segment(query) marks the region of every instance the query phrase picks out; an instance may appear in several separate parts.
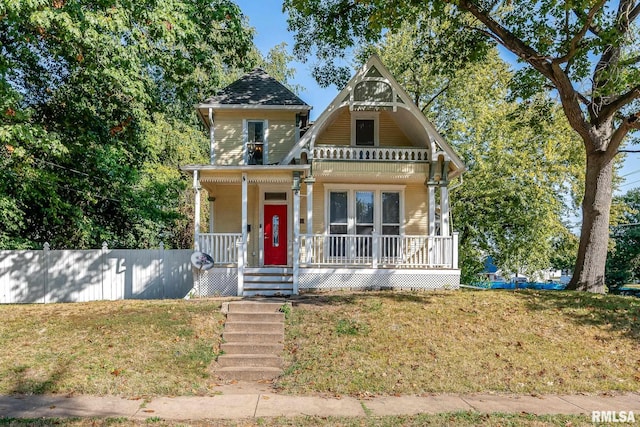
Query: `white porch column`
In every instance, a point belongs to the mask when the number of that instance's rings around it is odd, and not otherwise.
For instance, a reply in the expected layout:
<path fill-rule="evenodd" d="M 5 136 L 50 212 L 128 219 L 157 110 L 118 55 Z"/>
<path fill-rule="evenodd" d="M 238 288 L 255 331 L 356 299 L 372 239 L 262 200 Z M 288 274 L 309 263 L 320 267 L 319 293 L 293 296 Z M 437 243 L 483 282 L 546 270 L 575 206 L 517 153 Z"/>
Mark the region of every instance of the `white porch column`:
<path fill-rule="evenodd" d="M 440 217 L 441 225 L 440 229 L 442 236 L 450 236 L 449 223 L 450 210 L 449 201 L 448 188 L 445 184 L 440 187 L 440 201 L 441 219 Z"/>
<path fill-rule="evenodd" d="M 211 196 L 209 198 L 208 196 L 209 206 L 209 233 L 214 233 L 214 203 L 216 199 L 215 197 Z"/>
<path fill-rule="evenodd" d="M 428 235 L 432 237 L 435 233 L 435 211 L 436 207 L 435 198 L 435 188 L 433 185 L 427 184 L 428 214 Z"/>
<path fill-rule="evenodd" d="M 311 246 L 312 240 L 310 236 L 313 234 L 313 185 L 316 178 L 310 177 L 305 180 L 307 188 L 307 206 L 306 227 L 306 231 L 307 237 L 305 241 L 305 245 L 306 263 L 311 263 Z"/>
<path fill-rule="evenodd" d="M 195 191 L 194 212 L 194 250 L 198 251 L 199 249 L 200 218 L 200 191 L 201 189 L 199 179 L 199 171 L 195 169 L 193 177 L 193 187 Z"/>
<path fill-rule="evenodd" d="M 215 160 L 215 139 L 214 120 L 214 116 L 213 109 L 209 107 L 208 112 L 209 126 L 210 148 L 210 164 L 214 164 Z"/>
<path fill-rule="evenodd" d="M 293 294 L 298 295 L 299 284 L 300 244 L 300 181 L 299 172 L 294 172 L 292 189 L 293 191 L 293 252 Z"/>
<path fill-rule="evenodd" d="M 248 190 L 248 181 L 246 173 L 242 173 L 241 186 L 241 236 L 242 234 L 241 243 L 241 249 L 239 253 L 238 266 L 238 296 L 243 296 L 244 278 L 244 268 L 246 264 L 247 242 L 247 227 L 248 223 L 247 216 Z"/>

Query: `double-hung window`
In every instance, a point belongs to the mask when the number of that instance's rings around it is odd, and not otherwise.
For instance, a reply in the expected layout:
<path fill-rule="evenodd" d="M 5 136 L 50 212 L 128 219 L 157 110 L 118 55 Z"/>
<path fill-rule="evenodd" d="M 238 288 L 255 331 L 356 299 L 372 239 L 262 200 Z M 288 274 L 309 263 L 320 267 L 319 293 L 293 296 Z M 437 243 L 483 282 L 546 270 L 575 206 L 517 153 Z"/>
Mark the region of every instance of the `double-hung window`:
<path fill-rule="evenodd" d="M 268 122 L 265 120 L 245 120 L 243 125 L 245 151 L 244 156 L 246 164 L 253 165 L 261 165 L 266 164 L 266 150 L 268 131 Z"/>

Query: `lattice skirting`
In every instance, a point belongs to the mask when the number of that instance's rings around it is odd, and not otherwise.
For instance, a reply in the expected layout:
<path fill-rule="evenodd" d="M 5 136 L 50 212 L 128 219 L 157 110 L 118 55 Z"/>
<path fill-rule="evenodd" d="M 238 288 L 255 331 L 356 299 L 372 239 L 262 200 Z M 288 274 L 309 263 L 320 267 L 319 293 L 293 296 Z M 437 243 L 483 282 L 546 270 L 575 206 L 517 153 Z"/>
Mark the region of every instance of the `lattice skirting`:
<path fill-rule="evenodd" d="M 321 290 L 342 289 L 365 290 L 392 289 L 408 289 L 412 290 L 431 289 L 458 289 L 460 284 L 460 270 L 389 270 L 383 269 L 301 268 L 299 272 L 299 290 Z M 194 294 L 199 297 L 214 296 L 237 296 L 238 277 L 236 268 L 216 268 L 206 271 L 200 271 L 194 268 Z"/>
<path fill-rule="evenodd" d="M 458 289 L 460 285 L 460 270 L 396 270 L 374 269 L 343 269 L 323 268 L 307 269 L 301 268 L 299 275 L 299 290 L 355 289 L 359 290 L 396 289 Z"/>
<path fill-rule="evenodd" d="M 202 271 L 195 269 L 193 274 L 194 280 L 194 289 L 195 295 L 200 297 L 213 296 L 237 296 L 238 280 L 237 268 L 230 268 L 215 268 L 206 271 Z"/>

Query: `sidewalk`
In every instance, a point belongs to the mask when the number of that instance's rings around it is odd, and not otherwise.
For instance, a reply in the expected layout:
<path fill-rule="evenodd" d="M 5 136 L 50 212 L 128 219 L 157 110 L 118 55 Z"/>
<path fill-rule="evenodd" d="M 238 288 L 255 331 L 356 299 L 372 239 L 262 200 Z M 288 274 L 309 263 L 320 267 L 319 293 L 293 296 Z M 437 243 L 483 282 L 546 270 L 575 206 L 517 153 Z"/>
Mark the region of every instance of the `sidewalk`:
<path fill-rule="evenodd" d="M 618 396 L 552 395 L 536 397 L 527 395 L 518 396 L 486 394 L 379 397 L 360 399 L 351 397 L 329 398 L 306 396 L 292 396 L 268 393 L 218 395 L 210 397 L 156 397 L 149 401 L 112 397 L 80 396 L 75 397 L 53 396 L 0 396 L 0 418 L 83 417 L 124 417 L 142 419 L 153 417 L 171 420 L 233 419 L 283 416 L 290 417 L 302 415 L 315 416 L 349 416 L 360 417 L 371 416 L 429 414 L 458 411 L 474 411 L 482 413 L 529 413 L 538 415 L 547 414 L 582 414 L 591 415 L 591 411 L 632 411 L 640 420 L 640 394 L 626 394 Z"/>

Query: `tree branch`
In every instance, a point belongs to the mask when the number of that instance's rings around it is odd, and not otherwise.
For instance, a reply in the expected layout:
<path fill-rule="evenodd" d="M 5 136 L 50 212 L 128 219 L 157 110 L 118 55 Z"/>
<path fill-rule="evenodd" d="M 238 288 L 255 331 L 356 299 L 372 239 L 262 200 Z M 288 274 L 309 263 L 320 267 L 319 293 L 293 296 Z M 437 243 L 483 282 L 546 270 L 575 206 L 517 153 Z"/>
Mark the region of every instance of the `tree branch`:
<path fill-rule="evenodd" d="M 613 68 L 620 60 L 621 47 L 618 45 L 609 44 L 605 48 L 595 68 L 593 75 L 592 93 L 596 95 L 600 93 L 600 89 L 606 86 L 609 80 L 605 71 Z M 621 38 L 627 33 L 633 19 L 629 20 L 635 12 L 636 16 L 639 5 L 634 5 L 631 0 L 620 0 L 615 20 L 617 29 Z M 592 123 L 601 121 L 600 111 L 592 110 L 590 112 Z M 598 95 L 597 100 L 594 96 L 594 105 L 601 103 L 602 98 Z M 609 116 L 604 116 L 605 119 Z M 614 113 L 610 112 L 609 115 Z"/>
<path fill-rule="evenodd" d="M 546 57 L 542 55 L 492 18 L 486 12 L 481 10 L 472 0 L 459 0 L 457 4 L 461 8 L 470 13 L 483 24 L 488 28 L 492 38 L 500 44 L 530 64 L 543 75 L 551 80 L 555 83 L 555 79 L 550 65 Z"/>
<path fill-rule="evenodd" d="M 585 143 L 591 140 L 589 133 L 589 126 L 584 117 L 580 104 L 580 97 L 568 76 L 560 67 L 559 63 L 553 63 L 546 57 L 542 55 L 499 23 L 476 5 L 473 0 L 458 0 L 458 7 L 470 13 L 483 24 L 495 35 L 494 39 L 503 46 L 527 62 L 535 69 L 552 82 L 559 93 L 564 111 L 571 125 L 580 135 Z"/>
<path fill-rule="evenodd" d="M 627 105 L 636 99 L 640 99 L 640 83 L 627 92 L 621 95 L 610 103 L 604 105 L 600 111 L 599 118 L 601 120 L 605 120 L 618 111 L 626 105 Z"/>
<path fill-rule="evenodd" d="M 429 106 L 431 104 L 435 101 L 435 99 L 443 93 L 449 88 L 450 84 L 450 82 L 448 82 L 448 83 L 425 104 L 421 110 L 423 114 L 425 111 Z"/>
<path fill-rule="evenodd" d="M 578 33 L 576 33 L 569 43 L 569 48 L 568 52 L 564 55 L 560 57 L 553 60 L 554 63 L 563 63 L 569 60 L 574 57 L 578 50 L 579 43 L 584 37 L 586 33 L 589 29 L 597 12 L 601 10 L 606 0 L 599 0 L 589 11 L 584 22 L 583 26 Z"/>
<path fill-rule="evenodd" d="M 598 26 L 591 25 L 588 30 L 597 37 L 600 38 L 602 37 L 602 28 Z M 586 14 L 581 10 L 576 9 L 572 9 L 574 13 L 578 19 L 586 19 Z"/>
<path fill-rule="evenodd" d="M 617 153 L 640 153 L 640 150 L 618 150 Z"/>
<path fill-rule="evenodd" d="M 630 22 L 633 22 L 638 15 L 640 15 L 640 3 L 639 3 L 635 5 L 635 7 L 630 11 L 629 16 L 629 18 L 628 18 Z"/>
<path fill-rule="evenodd" d="M 640 129 L 640 111 L 630 115 L 626 118 L 623 121 L 614 132 L 612 136 L 608 147 L 607 148 L 607 152 L 611 153 L 612 156 L 619 152 L 619 148 L 621 144 L 625 137 L 631 129 Z"/>

